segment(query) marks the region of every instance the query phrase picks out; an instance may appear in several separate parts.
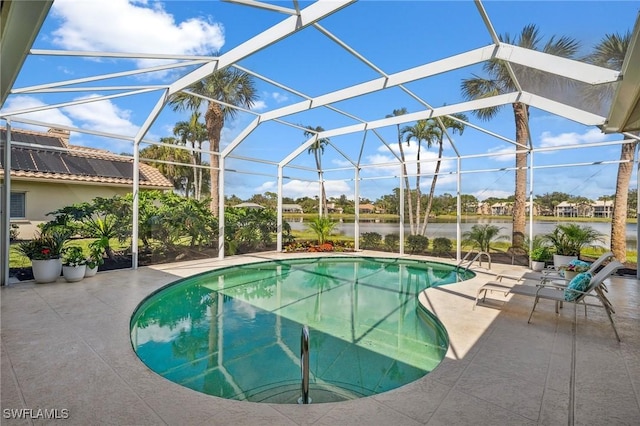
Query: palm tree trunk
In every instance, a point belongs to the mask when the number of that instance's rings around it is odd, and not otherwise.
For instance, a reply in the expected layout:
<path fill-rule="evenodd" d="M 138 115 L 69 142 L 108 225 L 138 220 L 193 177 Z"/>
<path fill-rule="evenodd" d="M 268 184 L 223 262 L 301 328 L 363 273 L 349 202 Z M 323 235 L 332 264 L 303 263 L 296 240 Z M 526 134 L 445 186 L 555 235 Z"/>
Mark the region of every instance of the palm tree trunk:
<path fill-rule="evenodd" d="M 420 234 L 424 236 L 426 234 L 426 230 L 428 222 L 429 215 L 431 210 L 439 171 L 441 166 L 441 160 L 443 152 L 443 143 L 442 138 L 438 141 L 439 147 L 438 158 L 435 169 L 435 174 L 432 181 L 427 205 L 425 212 L 424 220 Z"/>
<path fill-rule="evenodd" d="M 210 145 L 210 150 L 212 154 L 210 155 L 211 187 L 211 196 L 210 209 L 214 217 L 219 217 L 219 155 L 212 153 L 219 153 L 220 143 L 220 137 L 221 131 L 224 125 L 224 116 L 219 104 L 210 101 L 209 103 L 205 118 Z"/>
<path fill-rule="evenodd" d="M 410 182 L 407 171 L 404 152 L 400 135 L 400 130 L 398 124 L 398 142 L 400 157 L 402 162 L 402 166 L 403 174 L 405 185 L 405 192 L 401 196 L 406 197 L 408 205 L 409 216 L 410 232 L 411 236 L 415 234 L 414 228 L 413 207 L 412 202 Z"/>
<path fill-rule="evenodd" d="M 616 183 L 616 188 L 615 197 L 612 215 L 611 232 L 611 249 L 616 259 L 622 262 L 626 261 L 627 252 L 626 243 L 626 224 L 628 205 L 629 184 L 633 169 L 633 163 L 637 142 L 622 144 L 620 159 L 622 161 L 619 165 Z"/>
<path fill-rule="evenodd" d="M 421 143 L 422 142 L 418 141 L 418 147 L 416 159 L 416 169 L 417 173 L 416 180 L 416 190 L 417 198 L 416 203 L 415 226 L 415 231 L 412 230 L 412 235 L 415 235 L 417 233 L 420 222 L 421 197 L 420 184 L 421 167 L 420 162 L 420 153 Z"/>
<path fill-rule="evenodd" d="M 517 152 L 515 156 L 516 160 L 515 181 L 515 197 L 513 207 L 513 217 L 512 221 L 513 225 L 512 242 L 512 246 L 521 248 L 524 244 L 526 221 L 526 195 L 528 152 Z M 519 102 L 513 104 L 516 127 L 516 142 L 526 147 L 529 139 L 528 124 L 528 106 Z M 515 150 L 521 150 L 522 148 L 518 146 Z"/>

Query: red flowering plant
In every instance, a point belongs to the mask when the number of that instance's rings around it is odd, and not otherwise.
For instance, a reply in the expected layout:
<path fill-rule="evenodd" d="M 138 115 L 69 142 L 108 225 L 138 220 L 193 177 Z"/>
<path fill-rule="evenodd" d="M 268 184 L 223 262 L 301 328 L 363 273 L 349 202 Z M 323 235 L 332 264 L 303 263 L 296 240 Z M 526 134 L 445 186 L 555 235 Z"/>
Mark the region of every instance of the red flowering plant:
<path fill-rule="evenodd" d="M 19 244 L 17 248 L 18 252 L 29 258 L 31 260 L 47 260 L 60 258 L 65 243 L 68 239 L 68 233 L 63 231 L 52 231 L 38 235 L 33 240 L 25 241 Z"/>

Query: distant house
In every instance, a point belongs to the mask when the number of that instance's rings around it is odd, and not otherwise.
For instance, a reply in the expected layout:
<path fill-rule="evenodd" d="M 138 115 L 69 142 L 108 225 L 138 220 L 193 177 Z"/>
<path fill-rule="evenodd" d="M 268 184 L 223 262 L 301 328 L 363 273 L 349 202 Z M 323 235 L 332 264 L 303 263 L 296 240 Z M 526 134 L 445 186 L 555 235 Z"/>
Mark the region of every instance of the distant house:
<path fill-rule="evenodd" d="M 285 213 L 292 213 L 301 214 L 304 212 L 303 211 L 302 207 L 298 204 L 283 204 L 282 207 L 282 212 Z"/>
<path fill-rule="evenodd" d="M 360 203 L 359 208 L 360 213 L 376 213 L 377 211 L 376 207 L 372 204 L 361 204 Z"/>
<path fill-rule="evenodd" d="M 40 132 L 11 128 L 11 177 L 10 222 L 19 225 L 19 238 L 26 239 L 31 238 L 37 229 L 37 225 L 52 219 L 45 214 L 74 203 L 87 202 L 97 197 L 107 198 L 132 192 L 133 176 L 133 159 L 119 156 L 104 150 L 69 145 L 69 132 L 57 129 L 51 129 L 47 132 Z M 173 190 L 173 185 L 156 168 L 140 163 L 139 176 L 140 189 Z M 7 135 L 6 129 L 0 127 L 0 139 L 5 147 Z M 3 155 L 0 164 L 0 177 L 4 179 L 5 168 Z"/>
<path fill-rule="evenodd" d="M 331 213 L 342 214 L 344 209 L 342 207 L 336 206 L 337 205 L 333 202 L 329 203 L 327 203 L 327 209 L 328 213 Z"/>
<path fill-rule="evenodd" d="M 586 203 L 572 203 L 564 201 L 556 205 L 554 212 L 555 216 L 560 217 L 593 217 L 593 205 Z"/>
<path fill-rule="evenodd" d="M 256 203 L 246 202 L 245 202 L 233 206 L 231 207 L 238 208 L 258 209 L 263 209 L 264 207 Z"/>
<path fill-rule="evenodd" d="M 612 218 L 613 208 L 613 200 L 600 200 L 595 202 L 591 205 L 593 209 L 592 214 L 593 212 L 593 217 L 608 218 Z"/>
<path fill-rule="evenodd" d="M 492 210 L 491 209 L 491 205 L 485 202 L 481 202 L 477 205 L 476 214 L 483 215 L 491 215 Z"/>
<path fill-rule="evenodd" d="M 491 207 L 491 215 L 495 215 L 499 216 L 504 215 L 511 215 L 513 211 L 513 204 L 508 202 L 500 202 L 498 203 L 494 203 Z"/>

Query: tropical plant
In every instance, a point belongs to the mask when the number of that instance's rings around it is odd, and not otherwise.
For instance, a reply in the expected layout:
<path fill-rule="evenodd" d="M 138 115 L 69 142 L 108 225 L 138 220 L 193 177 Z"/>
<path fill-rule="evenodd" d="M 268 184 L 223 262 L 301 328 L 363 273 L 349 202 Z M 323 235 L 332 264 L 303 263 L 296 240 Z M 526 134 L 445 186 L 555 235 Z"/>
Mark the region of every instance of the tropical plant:
<path fill-rule="evenodd" d="M 224 68 L 215 71 L 201 80 L 196 82 L 187 88 L 189 92 L 180 92 L 173 95 L 170 99 L 170 103 L 175 111 L 181 111 L 185 110 L 198 111 L 204 102 L 203 97 L 207 99 L 207 110 L 205 114 L 205 121 L 210 147 L 211 192 L 210 209 L 215 218 L 219 214 L 219 157 L 221 133 L 227 118 L 235 118 L 238 113 L 237 107 L 252 108 L 258 97 L 253 78 L 250 74 L 234 68 Z"/>
<path fill-rule="evenodd" d="M 443 153 L 443 142 L 447 130 L 450 130 L 454 133 L 462 134 L 465 128 L 464 121 L 468 121 L 468 118 L 465 114 L 460 113 L 447 116 L 443 116 L 436 119 L 429 119 L 433 126 L 433 130 L 436 135 L 436 141 L 438 145 L 438 157 L 431 185 L 424 216 L 423 224 L 419 234 L 421 235 L 425 235 L 429 217 L 432 208 L 436 185 L 441 165 Z"/>
<path fill-rule="evenodd" d="M 420 187 L 421 169 L 420 154 L 422 142 L 426 142 L 429 149 L 436 140 L 437 142 L 437 131 L 433 128 L 433 123 L 428 120 L 419 120 L 412 126 L 405 126 L 400 131 L 406 143 L 409 145 L 411 140 L 415 140 L 417 143 L 416 166 L 416 194 L 417 196 L 415 210 L 415 229 L 410 226 L 410 233 L 414 235 L 418 234 L 421 215 L 421 192 Z"/>
<path fill-rule="evenodd" d="M 367 232 L 361 234 L 361 245 L 363 249 L 375 249 L 379 247 L 382 243 L 382 237 L 380 233 L 374 232 Z"/>
<path fill-rule="evenodd" d="M 445 237 L 438 237 L 433 240 L 432 245 L 432 250 L 434 254 L 439 255 L 447 255 L 451 253 L 453 246 L 452 241 Z"/>
<path fill-rule="evenodd" d="M 407 245 L 409 249 L 411 254 L 418 253 L 423 253 L 427 249 L 429 241 L 427 237 L 422 235 L 410 235 L 407 239 Z"/>
<path fill-rule="evenodd" d="M 90 254 L 86 261 L 87 266 L 92 269 L 103 264 L 104 264 L 104 258 L 105 250 L 109 245 L 108 239 L 106 237 L 102 237 L 90 243 L 89 244 L 89 250 Z"/>
<path fill-rule="evenodd" d="M 63 251 L 63 266 L 70 266 L 75 267 L 87 264 L 86 263 L 86 258 L 81 247 L 77 246 L 68 246 Z"/>
<path fill-rule="evenodd" d="M 315 232 L 318 240 L 318 244 L 324 244 L 331 233 L 335 228 L 337 224 L 329 218 L 325 216 L 320 216 L 314 218 L 308 225 L 309 229 Z"/>
<path fill-rule="evenodd" d="M 611 226 L 611 249 L 617 259 L 626 259 L 626 224 L 629 196 L 629 185 L 632 174 L 636 148 L 638 141 L 622 144 L 617 176 L 615 198 L 613 206 Z M 595 47 L 593 51 L 586 59 L 593 64 L 617 70 L 621 70 L 631 39 L 631 31 L 624 34 L 607 34 Z M 605 96 L 612 97 L 612 90 L 603 92 Z M 605 105 L 606 102 L 599 102 Z M 598 98 L 593 101 L 598 102 Z"/>
<path fill-rule="evenodd" d="M 523 247 L 526 223 L 526 196 L 527 168 L 530 136 L 529 129 L 529 106 L 521 102 L 514 102 L 512 106 L 515 119 L 516 132 L 515 167 L 515 195 L 513 211 L 513 220 L 512 247 Z M 476 76 L 472 78 L 463 80 L 461 85 L 463 96 L 469 100 L 481 99 L 517 91 L 517 87 L 511 76 L 511 72 L 504 61 L 497 59 L 492 59 L 485 62 L 483 68 L 488 78 Z M 538 28 L 534 25 L 526 25 L 517 38 L 512 38 L 507 34 L 499 36 L 502 42 L 533 50 L 540 50 L 546 53 L 564 57 L 571 57 L 575 55 L 579 47 L 579 43 L 569 37 L 551 37 L 540 49 L 542 40 Z M 521 80 L 533 84 L 540 79 L 542 73 L 534 69 L 514 64 L 509 64 Z M 497 106 L 473 111 L 480 119 L 489 120 L 495 117 L 501 106 Z M 560 80 L 546 78 L 547 82 L 557 84 Z"/>
<path fill-rule="evenodd" d="M 306 126 L 306 130 L 303 135 L 308 138 L 314 138 L 314 142 L 309 147 L 307 152 L 314 155 L 321 191 L 321 199 L 320 214 L 328 215 L 327 200 L 325 188 L 321 163 L 321 159 L 325 146 L 329 144 L 330 140 L 327 138 L 318 138 L 317 134 L 325 130 L 320 126 L 315 127 L 310 126 Z"/>
<path fill-rule="evenodd" d="M 179 121 L 174 127 L 173 131 L 175 136 L 179 137 L 180 145 L 189 146 L 194 150 L 188 152 L 193 169 L 192 175 L 193 177 L 193 195 L 197 200 L 201 200 L 201 193 L 203 185 L 203 177 L 202 168 L 198 166 L 202 165 L 202 155 L 201 151 L 202 144 L 207 138 L 207 129 L 205 125 L 199 121 L 200 116 L 200 112 L 194 110 L 189 121 Z M 186 197 L 189 197 L 189 185 L 185 190 Z"/>
<path fill-rule="evenodd" d="M 36 235 L 34 239 L 20 243 L 17 247 L 18 252 L 22 254 L 31 260 L 44 260 L 61 258 L 64 247 L 70 236 L 69 231 L 61 227 L 49 228 Z"/>
<path fill-rule="evenodd" d="M 384 236 L 384 244 L 387 250 L 394 252 L 398 249 L 400 238 L 398 233 L 392 233 Z"/>
<path fill-rule="evenodd" d="M 501 227 L 489 224 L 477 224 L 472 226 L 470 230 L 463 233 L 463 244 L 472 244 L 474 248 L 478 248 L 481 252 L 489 252 L 491 243 L 496 240 L 505 239 L 508 237 L 500 235 Z"/>
<path fill-rule="evenodd" d="M 582 249 L 596 242 L 604 242 L 603 235 L 590 226 L 585 225 L 581 226 L 573 223 L 567 224 L 558 224 L 552 232 L 544 236 L 546 240 L 550 242 L 554 249 L 554 254 L 565 256 L 579 256 Z"/>
<path fill-rule="evenodd" d="M 416 229 L 417 227 L 414 222 L 413 211 L 410 180 L 408 176 L 407 168 L 404 151 L 402 137 L 403 136 L 400 128 L 400 124 L 397 124 L 397 128 L 398 146 L 400 158 L 402 165 L 403 176 L 405 184 L 405 193 L 400 195 L 406 198 L 408 206 L 410 230 Z M 408 113 L 407 109 L 404 107 L 393 110 L 392 114 L 386 116 L 387 118 L 400 116 Z"/>
<path fill-rule="evenodd" d="M 552 258 L 552 252 L 550 247 L 544 246 L 540 246 L 535 248 L 530 252 L 529 256 L 530 260 L 534 261 L 545 262 Z"/>
<path fill-rule="evenodd" d="M 164 176 L 173 183 L 175 190 L 183 191 L 187 195 L 191 186 L 191 182 L 195 180 L 193 167 L 186 165 L 192 161 L 192 155 L 186 150 L 178 148 L 173 148 L 167 145 L 177 145 L 179 141 L 172 137 L 164 137 L 159 140 L 165 145 L 153 145 L 146 147 L 140 151 L 140 161 L 151 164 Z M 208 173 L 203 178 L 203 188 L 207 185 L 206 180 Z"/>

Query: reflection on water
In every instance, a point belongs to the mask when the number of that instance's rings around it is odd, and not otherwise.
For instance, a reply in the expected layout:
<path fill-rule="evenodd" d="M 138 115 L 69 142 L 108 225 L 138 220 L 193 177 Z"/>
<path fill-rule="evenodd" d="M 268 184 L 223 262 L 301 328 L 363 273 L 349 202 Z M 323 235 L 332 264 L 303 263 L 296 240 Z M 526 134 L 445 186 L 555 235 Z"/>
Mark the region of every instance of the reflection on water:
<path fill-rule="evenodd" d="M 438 237 L 445 237 L 451 239 L 456 239 L 456 226 L 455 219 L 445 221 L 440 219 L 431 219 L 427 228 L 427 235 L 430 239 Z M 383 235 L 399 232 L 399 223 L 395 221 L 388 221 L 376 219 L 360 220 L 360 233 L 371 232 L 376 232 Z M 480 219 L 474 218 L 461 222 L 461 232 L 469 231 L 474 224 L 492 223 L 501 228 L 501 234 L 511 238 L 512 224 L 510 218 L 500 219 Z M 608 246 L 610 242 L 611 224 L 606 222 L 574 222 L 580 225 L 590 226 L 604 235 L 604 246 Z M 534 235 L 551 233 L 558 223 L 573 223 L 569 221 L 564 222 L 548 221 L 533 221 L 533 231 Z M 637 224 L 628 223 L 626 227 L 626 234 L 627 246 L 629 250 L 635 250 L 637 238 Z M 341 222 L 336 227 L 336 232 L 353 238 L 355 226 L 353 222 Z M 292 230 L 306 230 L 306 222 L 290 222 Z M 405 234 L 409 234 L 409 225 L 405 222 Z M 528 234 L 529 226 L 527 222 L 526 230 Z"/>
<path fill-rule="evenodd" d="M 143 362 L 163 377 L 200 392 L 227 398 L 260 402 L 294 403 L 300 395 L 300 336 L 302 324 L 307 324 L 311 331 L 311 397 L 315 403 L 357 398 L 390 390 L 417 379 L 432 370 L 445 355 L 448 344 L 444 330 L 439 322 L 418 308 L 417 294 L 427 286 L 440 285 L 472 277 L 472 273 L 464 273 L 449 265 L 391 259 L 328 258 L 262 263 L 230 268 L 191 278 L 167 288 L 143 303 L 132 318 L 131 336 L 134 349 Z"/>

